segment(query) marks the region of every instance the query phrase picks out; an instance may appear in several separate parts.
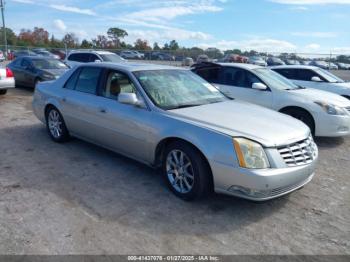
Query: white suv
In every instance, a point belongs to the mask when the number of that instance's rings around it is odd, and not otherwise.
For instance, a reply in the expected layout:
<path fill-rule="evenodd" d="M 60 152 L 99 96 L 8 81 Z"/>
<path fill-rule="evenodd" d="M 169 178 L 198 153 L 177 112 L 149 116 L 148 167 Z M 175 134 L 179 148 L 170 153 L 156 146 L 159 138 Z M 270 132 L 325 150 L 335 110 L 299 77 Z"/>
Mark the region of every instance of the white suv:
<path fill-rule="evenodd" d="M 278 66 L 274 67 L 271 67 L 271 69 L 287 78 L 291 80 L 296 84 L 303 87 L 319 89 L 322 90 L 338 94 L 347 98 L 350 99 L 350 83 L 343 80 L 329 72 L 325 70 L 318 67 L 310 66 Z"/>
<path fill-rule="evenodd" d="M 350 100 L 332 93 L 319 90 L 301 88 L 294 84 L 289 80 L 270 69 L 258 66 L 245 64 L 229 64 L 223 63 L 219 64 L 209 63 L 194 66 L 193 71 L 208 81 L 212 83 L 221 91 L 229 97 L 247 101 L 256 104 L 293 116 L 308 125 L 312 132 L 316 136 L 334 137 L 350 135 Z"/>
<path fill-rule="evenodd" d="M 69 54 L 68 55 L 65 60 L 65 63 L 72 67 L 83 63 L 100 62 L 110 62 L 119 63 L 127 61 L 115 53 L 114 53 L 106 51 L 74 51 Z"/>

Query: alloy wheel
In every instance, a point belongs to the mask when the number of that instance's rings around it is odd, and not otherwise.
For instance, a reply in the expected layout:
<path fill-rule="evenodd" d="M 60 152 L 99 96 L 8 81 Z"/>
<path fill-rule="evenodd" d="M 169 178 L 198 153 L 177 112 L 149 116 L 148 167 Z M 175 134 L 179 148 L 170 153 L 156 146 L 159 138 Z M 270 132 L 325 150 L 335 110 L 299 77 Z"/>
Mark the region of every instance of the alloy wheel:
<path fill-rule="evenodd" d="M 58 139 L 59 138 L 62 136 L 62 125 L 63 123 L 60 115 L 57 110 L 52 109 L 49 113 L 48 118 L 48 125 L 50 132 L 54 138 Z"/>
<path fill-rule="evenodd" d="M 194 174 L 193 167 L 191 161 L 187 155 L 183 151 L 179 150 L 173 150 L 169 152 L 166 161 L 166 170 L 168 178 L 172 186 L 176 191 L 180 193 L 185 194 L 191 191 L 194 185 Z"/>

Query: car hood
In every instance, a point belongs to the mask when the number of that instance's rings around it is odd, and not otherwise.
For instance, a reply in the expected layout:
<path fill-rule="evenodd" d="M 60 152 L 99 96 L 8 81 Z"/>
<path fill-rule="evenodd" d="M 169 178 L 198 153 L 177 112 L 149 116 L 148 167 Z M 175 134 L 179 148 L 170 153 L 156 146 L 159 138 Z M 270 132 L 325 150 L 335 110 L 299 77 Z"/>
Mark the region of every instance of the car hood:
<path fill-rule="evenodd" d="M 335 85 L 336 85 L 336 86 L 344 89 L 345 90 L 349 90 L 350 92 L 350 82 L 346 82 L 342 83 L 331 83 Z"/>
<path fill-rule="evenodd" d="M 349 107 L 350 105 L 350 101 L 347 99 L 339 95 L 329 92 L 316 89 L 309 88 L 305 89 L 299 89 L 287 91 L 311 101 L 316 101 L 325 102 L 341 107 Z"/>
<path fill-rule="evenodd" d="M 44 70 L 40 70 L 44 73 L 47 73 L 51 74 L 55 76 L 60 76 L 66 72 L 66 71 L 70 69 L 46 69 Z"/>
<path fill-rule="evenodd" d="M 244 137 L 258 142 L 267 147 L 274 147 L 289 144 L 306 138 L 310 133 L 309 128 L 301 122 L 289 116 L 255 105 L 245 102 L 236 100 L 200 106 L 166 111 L 171 115 L 185 121 L 234 137 Z"/>

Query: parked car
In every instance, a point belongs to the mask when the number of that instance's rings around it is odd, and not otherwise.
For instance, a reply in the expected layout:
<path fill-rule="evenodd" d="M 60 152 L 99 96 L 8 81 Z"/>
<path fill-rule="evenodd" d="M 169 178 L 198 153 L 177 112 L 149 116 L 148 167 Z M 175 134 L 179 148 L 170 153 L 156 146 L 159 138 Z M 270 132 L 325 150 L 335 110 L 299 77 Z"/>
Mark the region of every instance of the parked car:
<path fill-rule="evenodd" d="M 252 65 L 240 64 L 208 64 L 202 66 L 194 67 L 193 71 L 215 85 L 221 91 L 229 97 L 240 99 L 256 104 L 267 107 L 294 117 L 304 122 L 311 130 L 315 136 L 333 137 L 350 135 L 350 101 L 338 95 L 324 91 L 299 87 L 286 78 L 270 69 Z"/>
<path fill-rule="evenodd" d="M 38 51 L 34 51 L 37 55 L 42 56 L 47 58 L 60 59 L 60 56 L 57 55 L 45 50 L 36 50 Z"/>
<path fill-rule="evenodd" d="M 185 57 L 187 58 L 184 58 L 182 62 L 182 66 L 192 66 L 194 64 L 194 60 L 190 57 Z"/>
<path fill-rule="evenodd" d="M 249 57 L 248 63 L 253 65 L 257 65 L 266 67 L 267 65 L 267 64 L 263 58 L 258 56 L 251 56 L 253 57 Z"/>
<path fill-rule="evenodd" d="M 247 57 L 236 54 L 227 54 L 227 56 L 226 54 L 222 60 L 221 60 L 222 62 L 235 63 L 246 63 L 248 62 L 248 58 Z"/>
<path fill-rule="evenodd" d="M 0 62 L 1 62 L 5 61 L 5 57 L 3 52 L 1 50 L 0 53 Z"/>
<path fill-rule="evenodd" d="M 66 52 L 63 50 L 53 49 L 52 48 L 50 52 L 58 56 L 59 56 L 60 61 L 61 60 L 64 60 L 66 56 Z"/>
<path fill-rule="evenodd" d="M 285 62 L 286 65 L 300 65 L 300 62 L 297 60 L 290 59 L 286 59 Z"/>
<path fill-rule="evenodd" d="M 129 50 L 125 50 L 120 52 L 120 56 L 125 59 L 144 59 L 145 55 L 137 51 Z"/>
<path fill-rule="evenodd" d="M 145 54 L 145 59 L 149 60 L 153 60 L 168 61 L 175 61 L 175 56 L 174 56 L 170 54 L 157 51 L 155 52 L 149 52 Z"/>
<path fill-rule="evenodd" d="M 21 50 L 17 51 L 14 51 L 13 55 L 13 59 L 15 59 L 19 57 L 26 56 L 37 56 L 37 54 L 29 50 Z"/>
<path fill-rule="evenodd" d="M 329 63 L 329 69 L 332 70 L 338 70 L 339 69 L 337 65 L 334 63 Z"/>
<path fill-rule="evenodd" d="M 208 56 L 204 54 L 200 55 L 197 57 L 197 63 L 209 62 L 210 60 Z"/>
<path fill-rule="evenodd" d="M 319 61 L 315 60 L 310 63 L 311 66 L 315 66 L 326 70 L 329 70 L 329 65 L 328 63 L 324 61 Z"/>
<path fill-rule="evenodd" d="M 312 61 L 308 60 L 303 60 L 299 62 L 301 63 L 299 64 L 304 65 L 310 65 Z"/>
<path fill-rule="evenodd" d="M 48 133 L 55 142 L 66 142 L 71 135 L 97 144 L 130 157 L 155 168 L 160 167 L 162 175 L 175 195 L 187 200 L 197 199 L 213 191 L 259 201 L 275 198 L 289 193 L 307 184 L 313 177 L 318 156 L 318 150 L 310 134 L 310 129 L 301 122 L 289 117 L 264 108 L 240 101 L 230 100 L 210 84 L 188 70 L 156 65 L 98 63 L 81 65 L 69 71 L 56 81 L 40 83 L 34 93 L 33 108 L 35 114 L 47 127 Z"/>
<path fill-rule="evenodd" d="M 12 71 L 15 77 L 16 85 L 30 87 L 35 88 L 38 83 L 42 81 L 47 81 L 54 80 L 58 78 L 65 72 L 70 68 L 67 65 L 60 61 L 56 59 L 37 56 L 38 57 L 22 57 L 18 58 L 9 64 L 8 66 Z"/>
<path fill-rule="evenodd" d="M 285 65 L 285 64 L 281 59 L 274 57 L 269 57 L 267 60 L 267 65 L 270 66 Z"/>
<path fill-rule="evenodd" d="M 297 85 L 308 88 L 312 88 L 330 92 L 343 96 L 350 99 L 350 83 L 343 80 L 330 72 L 325 70 L 318 67 L 310 66 L 282 66 L 278 67 L 273 67 L 272 70 L 293 81 Z"/>
<path fill-rule="evenodd" d="M 72 67 L 79 65 L 83 63 L 104 62 L 109 62 L 118 63 L 125 62 L 126 60 L 118 55 L 114 53 L 106 51 L 73 51 L 66 57 L 65 62 L 68 65 Z"/>
<path fill-rule="evenodd" d="M 0 68 L 0 95 L 5 95 L 7 92 L 7 90 L 15 87 L 15 82 L 13 73 L 9 67 L 5 67 L 7 68 Z"/>

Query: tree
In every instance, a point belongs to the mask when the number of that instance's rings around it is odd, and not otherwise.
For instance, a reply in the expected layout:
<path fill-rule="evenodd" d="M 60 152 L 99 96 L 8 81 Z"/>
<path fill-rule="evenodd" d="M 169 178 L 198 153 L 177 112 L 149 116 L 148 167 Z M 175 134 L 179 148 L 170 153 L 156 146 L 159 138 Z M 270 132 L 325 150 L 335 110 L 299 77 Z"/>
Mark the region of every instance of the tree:
<path fill-rule="evenodd" d="M 173 41 L 170 41 L 169 45 L 169 49 L 172 50 L 178 50 L 179 49 L 179 45 L 176 40 L 171 40 Z"/>
<path fill-rule="evenodd" d="M 139 50 L 151 50 L 151 48 L 148 44 L 147 40 L 137 39 L 135 43 L 134 44 L 134 49 Z"/>
<path fill-rule="evenodd" d="M 33 33 L 32 31 L 32 36 L 33 44 L 39 46 L 44 46 L 48 44 L 49 42 L 49 35 L 48 31 L 47 31 L 43 28 L 35 27 Z"/>
<path fill-rule="evenodd" d="M 50 47 L 56 48 L 60 48 L 64 47 L 64 43 L 63 45 L 62 41 L 59 40 L 54 37 L 54 35 L 52 35 L 49 43 Z"/>
<path fill-rule="evenodd" d="M 113 27 L 115 28 L 109 28 L 107 32 L 108 38 L 110 38 L 115 48 L 120 48 L 120 40 L 129 35 L 128 34 L 125 30 L 119 28 Z"/>
<path fill-rule="evenodd" d="M 74 33 L 67 33 L 62 40 L 63 43 L 66 44 L 67 48 L 75 48 L 78 44 L 79 40 Z"/>
<path fill-rule="evenodd" d="M 83 48 L 84 48 L 88 49 L 93 47 L 93 44 L 87 40 L 85 38 L 82 42 L 80 47 Z"/>
<path fill-rule="evenodd" d="M 15 33 L 14 33 L 12 29 L 8 28 L 4 29 L 6 30 L 7 42 L 8 45 L 16 45 L 17 41 L 17 37 Z M 0 42 L 3 46 L 4 45 L 3 41 L 4 39 L 3 33 L 3 29 L 1 26 L 0 31 Z"/>
<path fill-rule="evenodd" d="M 18 40 L 20 45 L 33 45 L 34 43 L 34 41 L 32 35 L 32 31 L 28 29 L 21 29 L 21 30 L 18 36 Z"/>
<path fill-rule="evenodd" d="M 98 48 L 104 49 L 110 47 L 111 43 L 112 42 L 109 42 L 107 37 L 103 35 L 99 35 L 95 38 L 97 39 L 93 39 L 92 42 L 95 47 Z"/>
<path fill-rule="evenodd" d="M 157 51 L 161 49 L 156 41 L 153 45 L 153 50 Z"/>

